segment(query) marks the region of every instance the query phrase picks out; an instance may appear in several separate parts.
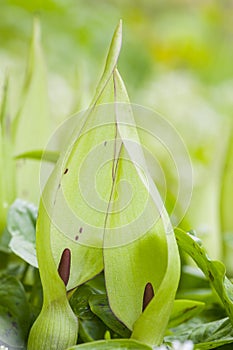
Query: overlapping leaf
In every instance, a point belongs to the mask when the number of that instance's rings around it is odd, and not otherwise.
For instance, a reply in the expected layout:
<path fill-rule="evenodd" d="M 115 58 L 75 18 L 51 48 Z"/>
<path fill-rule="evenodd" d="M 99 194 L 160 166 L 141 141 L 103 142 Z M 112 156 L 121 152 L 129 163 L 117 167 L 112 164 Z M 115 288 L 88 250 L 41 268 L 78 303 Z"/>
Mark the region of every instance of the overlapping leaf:
<path fill-rule="evenodd" d="M 226 312 L 230 319 L 233 325 L 233 285 L 231 281 L 226 277 L 226 269 L 223 263 L 219 261 L 215 261 L 210 259 L 207 255 L 205 249 L 201 245 L 201 241 L 194 235 L 185 232 L 181 230 L 176 230 L 176 238 L 179 246 L 182 250 L 190 255 L 197 265 L 202 271 L 211 284 L 212 288 L 214 288 L 223 304 Z"/>
<path fill-rule="evenodd" d="M 212 322 L 206 323 L 198 323 L 197 321 L 183 324 L 178 327 L 173 329 L 174 334 L 165 337 L 166 342 L 171 342 L 177 340 L 177 339 L 183 343 L 187 340 L 191 340 L 195 344 L 194 349 L 199 350 L 203 350 L 219 348 L 223 345 L 233 343 L 233 331 L 232 326 L 228 318 L 224 318 Z"/>

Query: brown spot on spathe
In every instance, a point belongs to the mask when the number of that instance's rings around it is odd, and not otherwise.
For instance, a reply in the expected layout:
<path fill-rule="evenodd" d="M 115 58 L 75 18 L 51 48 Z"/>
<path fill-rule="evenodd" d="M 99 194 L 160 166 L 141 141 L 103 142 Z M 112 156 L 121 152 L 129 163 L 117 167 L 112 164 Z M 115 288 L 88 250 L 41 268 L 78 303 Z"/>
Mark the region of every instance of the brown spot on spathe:
<path fill-rule="evenodd" d="M 145 287 L 143 299 L 143 304 L 142 311 L 144 311 L 147 306 L 154 296 L 154 292 L 152 284 L 149 282 L 148 282 Z"/>
<path fill-rule="evenodd" d="M 59 275 L 63 281 L 66 287 L 67 283 L 68 284 L 70 273 L 71 255 L 71 253 L 69 249 L 67 248 L 65 248 L 62 254 L 59 265 L 58 270 Z"/>

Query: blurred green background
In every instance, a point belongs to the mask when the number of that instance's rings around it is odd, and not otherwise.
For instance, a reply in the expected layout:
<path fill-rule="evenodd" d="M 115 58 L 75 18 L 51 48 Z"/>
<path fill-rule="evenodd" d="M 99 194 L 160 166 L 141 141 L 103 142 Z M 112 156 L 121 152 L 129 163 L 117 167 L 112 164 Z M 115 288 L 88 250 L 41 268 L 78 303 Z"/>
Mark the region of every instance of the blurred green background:
<path fill-rule="evenodd" d="M 209 92 L 213 95 L 215 102 L 221 105 L 225 102 L 230 103 L 233 54 L 233 30 L 232 23 L 233 1 L 161 1 L 157 0 L 131 1 L 93 1 L 83 0 L 51 1 L 1 0 L 0 5 L 1 74 L 6 68 L 23 74 L 27 59 L 29 41 L 31 37 L 33 14 L 38 14 L 41 20 L 42 30 L 42 39 L 49 75 L 49 91 L 52 101 L 61 94 L 64 99 L 62 111 L 57 107 L 58 111 L 66 115 L 79 102 L 86 107 L 88 100 L 87 93 L 91 94 L 103 65 L 103 59 L 114 29 L 120 18 L 123 18 L 124 32 L 123 46 L 119 63 L 119 68 L 126 82 L 132 101 L 143 102 L 145 97 L 140 94 L 148 89 L 151 84 L 166 76 L 171 79 L 177 77 L 178 84 L 183 77 L 186 84 L 194 84 L 196 88 L 194 92 L 202 94 Z M 157 100 L 148 102 L 161 108 Z M 79 90 L 79 83 L 83 87 Z M 219 90 L 213 89 L 218 86 Z"/>
<path fill-rule="evenodd" d="M 231 180 L 225 179 L 226 169 L 230 157 L 228 152 L 231 134 L 233 103 L 233 1 L 225 1 L 173 0 L 169 1 L 155 0 L 120 0 L 100 1 L 80 0 L 55 1 L 0 0 L 0 81 L 3 88 L 6 71 L 9 76 L 9 113 L 11 122 L 19 108 L 28 58 L 29 47 L 32 34 L 33 19 L 35 15 L 40 18 L 42 35 L 42 44 L 47 70 L 50 121 L 44 134 L 49 134 L 69 115 L 88 106 L 103 68 L 105 57 L 114 29 L 121 17 L 123 21 L 123 45 L 118 66 L 127 87 L 132 102 L 152 108 L 159 112 L 175 126 L 187 146 L 193 164 L 193 196 L 184 225 L 186 229 L 195 229 L 204 241 L 212 256 L 223 258 L 232 272 L 231 256 L 233 249 L 232 229 L 231 213 L 224 217 L 225 209 L 231 207 Z M 37 201 L 29 192 L 17 192 L 18 196 Z M 28 138 L 26 129 L 21 138 Z M 41 148 L 45 147 L 42 141 Z"/>

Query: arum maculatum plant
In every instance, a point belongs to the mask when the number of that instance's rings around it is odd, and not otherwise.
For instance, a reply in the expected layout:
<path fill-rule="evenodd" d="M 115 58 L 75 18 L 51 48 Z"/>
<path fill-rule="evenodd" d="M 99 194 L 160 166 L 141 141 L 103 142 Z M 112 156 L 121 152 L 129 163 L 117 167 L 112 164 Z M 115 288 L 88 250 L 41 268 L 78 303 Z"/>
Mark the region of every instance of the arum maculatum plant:
<path fill-rule="evenodd" d="M 172 310 L 180 275 L 180 262 L 177 244 L 169 218 L 154 182 L 148 170 L 142 147 L 124 83 L 117 69 L 117 62 L 120 51 L 122 38 L 122 25 L 120 21 L 113 36 L 104 71 L 97 88 L 95 96 L 88 111 L 84 113 L 74 129 L 67 148 L 60 156 L 45 186 L 40 203 L 37 227 L 37 255 L 44 296 L 42 310 L 31 330 L 28 343 L 28 350 L 56 349 L 63 350 L 70 347 L 81 348 L 89 345 L 76 345 L 78 333 L 78 320 L 70 306 L 67 292 L 79 286 L 104 270 L 105 283 L 109 304 L 113 313 L 130 331 L 131 339 L 106 340 L 99 343 L 92 343 L 91 348 L 117 348 L 122 346 L 126 349 L 148 349 L 152 346 L 158 346 L 162 343 Z"/>

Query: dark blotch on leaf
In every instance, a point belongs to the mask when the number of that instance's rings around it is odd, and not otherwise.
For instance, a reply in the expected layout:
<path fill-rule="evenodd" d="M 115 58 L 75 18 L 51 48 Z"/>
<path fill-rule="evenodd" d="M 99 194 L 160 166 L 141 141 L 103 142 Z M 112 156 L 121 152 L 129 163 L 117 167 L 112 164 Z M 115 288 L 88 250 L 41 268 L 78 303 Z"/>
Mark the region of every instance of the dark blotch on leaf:
<path fill-rule="evenodd" d="M 147 306 L 154 296 L 154 292 L 152 284 L 150 282 L 148 283 L 147 283 L 144 291 L 143 302 L 143 306 L 142 311 L 144 311 Z"/>
<path fill-rule="evenodd" d="M 12 323 L 13 328 L 16 328 L 17 330 L 18 326 L 17 323 L 14 321 Z"/>
<path fill-rule="evenodd" d="M 214 277 L 211 272 L 212 271 L 208 271 L 208 273 L 209 277 L 212 282 L 214 281 Z"/>
<path fill-rule="evenodd" d="M 107 145 L 107 141 L 105 141 L 104 144 L 105 147 Z"/>
<path fill-rule="evenodd" d="M 82 233 L 83 232 L 83 228 L 81 227 L 80 226 L 79 233 Z"/>
<path fill-rule="evenodd" d="M 68 168 L 66 168 L 64 172 L 64 174 L 67 174 L 68 172 Z"/>
<path fill-rule="evenodd" d="M 76 242 L 79 238 L 79 236 L 77 234 L 75 237 Z"/>
<path fill-rule="evenodd" d="M 183 312 L 184 314 L 193 310 L 197 308 L 197 306 L 192 306 L 194 307 L 190 307 L 183 310 Z"/>
<path fill-rule="evenodd" d="M 58 270 L 59 275 L 63 281 L 65 285 L 65 287 L 68 283 L 70 274 L 71 254 L 71 253 L 69 249 L 67 247 L 63 252 L 61 257 L 59 265 Z"/>

